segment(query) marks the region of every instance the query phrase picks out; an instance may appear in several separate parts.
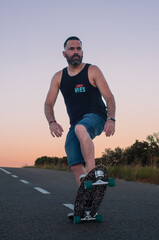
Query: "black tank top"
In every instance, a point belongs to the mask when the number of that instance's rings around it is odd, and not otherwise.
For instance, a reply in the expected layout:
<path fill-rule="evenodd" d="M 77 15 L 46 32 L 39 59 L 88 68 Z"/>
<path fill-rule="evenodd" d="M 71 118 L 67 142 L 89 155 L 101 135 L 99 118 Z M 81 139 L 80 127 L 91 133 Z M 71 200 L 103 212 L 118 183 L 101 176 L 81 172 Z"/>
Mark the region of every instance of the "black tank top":
<path fill-rule="evenodd" d="M 64 98 L 67 110 L 70 120 L 70 124 L 73 125 L 77 123 L 78 121 L 82 119 L 83 115 L 87 114 L 88 113 L 94 113 L 100 115 L 105 121 L 107 117 L 107 111 L 100 92 L 97 87 L 95 87 L 89 82 L 88 75 L 88 68 L 90 64 L 86 64 L 82 71 L 77 74 L 77 75 L 73 76 L 69 76 L 67 71 L 67 67 L 63 69 L 62 77 L 60 87 L 60 89 Z"/>

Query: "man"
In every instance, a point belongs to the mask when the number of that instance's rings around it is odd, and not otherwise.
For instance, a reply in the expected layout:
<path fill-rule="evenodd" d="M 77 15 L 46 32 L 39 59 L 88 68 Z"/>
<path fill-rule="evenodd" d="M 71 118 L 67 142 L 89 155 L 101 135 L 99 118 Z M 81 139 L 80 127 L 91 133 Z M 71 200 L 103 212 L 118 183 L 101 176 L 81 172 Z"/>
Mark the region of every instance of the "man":
<path fill-rule="evenodd" d="M 45 114 L 49 124 L 51 133 L 53 137 L 61 137 L 63 132 L 62 126 L 56 122 L 53 108 L 54 107 L 59 90 L 62 92 L 70 120 L 70 128 L 66 138 L 65 148 L 69 165 L 75 176 L 77 184 L 80 185 L 80 177 L 86 175 L 85 163 L 87 166 L 87 170 L 90 171 L 95 167 L 94 146 L 92 139 L 99 135 L 104 131 L 106 136 L 108 137 L 114 134 L 115 130 L 115 101 L 110 89 L 102 73 L 98 67 L 94 65 L 86 64 L 82 62 L 83 57 L 82 44 L 79 38 L 72 36 L 65 41 L 63 55 L 66 59 L 69 66 L 58 72 L 53 76 L 48 94 L 45 103 Z M 108 107 L 106 107 L 102 99 L 102 95 L 104 98 Z"/>

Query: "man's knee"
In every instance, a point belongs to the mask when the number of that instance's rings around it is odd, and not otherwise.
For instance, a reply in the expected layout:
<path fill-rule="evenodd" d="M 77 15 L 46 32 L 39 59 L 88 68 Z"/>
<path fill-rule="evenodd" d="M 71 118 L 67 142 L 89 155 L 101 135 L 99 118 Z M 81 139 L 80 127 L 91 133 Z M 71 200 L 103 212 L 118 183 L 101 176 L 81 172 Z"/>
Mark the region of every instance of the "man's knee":
<path fill-rule="evenodd" d="M 79 172 L 83 171 L 84 168 L 84 164 L 75 164 L 77 165 L 73 165 L 72 164 L 71 169 L 74 174 L 77 173 L 81 173 Z"/>
<path fill-rule="evenodd" d="M 77 124 L 75 127 L 75 133 L 78 138 L 81 137 L 87 133 L 87 131 L 85 127 L 81 124 Z"/>

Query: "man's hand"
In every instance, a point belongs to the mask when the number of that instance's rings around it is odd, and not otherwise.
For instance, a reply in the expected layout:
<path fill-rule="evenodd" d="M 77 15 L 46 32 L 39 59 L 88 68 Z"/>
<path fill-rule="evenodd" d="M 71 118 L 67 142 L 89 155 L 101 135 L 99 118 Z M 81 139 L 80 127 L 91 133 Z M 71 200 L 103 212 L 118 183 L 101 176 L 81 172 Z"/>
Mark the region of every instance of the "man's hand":
<path fill-rule="evenodd" d="M 60 126 L 62 125 L 60 125 L 56 122 L 52 122 L 50 125 L 50 131 L 53 137 L 61 137 L 63 132 L 64 132 L 63 128 Z"/>
<path fill-rule="evenodd" d="M 104 130 L 106 137 L 111 137 L 109 136 L 114 135 L 115 131 L 115 122 L 114 122 L 111 120 L 107 120 L 107 121 L 104 127 Z"/>

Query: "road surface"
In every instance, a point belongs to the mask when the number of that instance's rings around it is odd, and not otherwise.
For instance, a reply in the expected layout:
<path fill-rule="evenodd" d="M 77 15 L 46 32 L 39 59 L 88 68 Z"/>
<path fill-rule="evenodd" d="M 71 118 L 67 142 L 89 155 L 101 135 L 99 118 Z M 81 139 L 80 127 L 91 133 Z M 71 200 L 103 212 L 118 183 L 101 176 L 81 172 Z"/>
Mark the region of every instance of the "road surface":
<path fill-rule="evenodd" d="M 100 209 L 99 213 L 103 215 L 104 223 L 89 222 L 76 225 L 66 217 L 71 210 L 62 204 L 73 204 L 77 191 L 77 187 L 72 173 L 67 172 L 29 168 L 0 168 L 0 240 L 104 240 L 155 240 L 159 239 L 159 186 L 155 185 L 142 183 L 128 182 L 121 180 L 116 180 L 116 188 L 108 188 Z"/>

